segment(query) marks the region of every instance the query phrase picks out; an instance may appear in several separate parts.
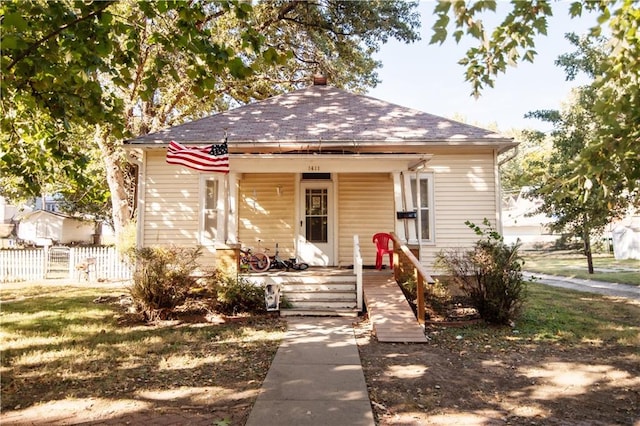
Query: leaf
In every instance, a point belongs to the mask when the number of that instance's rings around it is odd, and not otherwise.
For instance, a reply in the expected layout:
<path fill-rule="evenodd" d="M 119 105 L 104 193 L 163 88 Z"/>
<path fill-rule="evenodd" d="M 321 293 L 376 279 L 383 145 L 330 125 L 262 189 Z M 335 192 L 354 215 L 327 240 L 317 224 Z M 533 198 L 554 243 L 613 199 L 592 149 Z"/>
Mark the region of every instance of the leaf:
<path fill-rule="evenodd" d="M 435 44 L 437 43 L 441 44 L 446 40 L 447 36 L 447 31 L 444 29 L 437 29 L 439 30 L 435 30 L 429 43 L 431 44 Z"/>
<path fill-rule="evenodd" d="M 7 30 L 7 27 L 12 27 L 19 31 L 23 31 L 27 29 L 28 25 L 27 21 L 18 13 L 11 13 L 4 16 L 2 22 L 3 32 Z"/>
<path fill-rule="evenodd" d="M 535 62 L 534 61 L 535 55 L 538 53 L 534 50 L 527 50 L 523 56 L 523 58 L 522 59 L 531 63 Z"/>
<path fill-rule="evenodd" d="M 3 50 L 12 50 L 17 48 L 18 37 L 11 35 L 7 35 L 2 37 L 0 43 L 2 47 Z"/>
<path fill-rule="evenodd" d="M 251 73 L 251 69 L 245 66 L 245 65 L 241 59 L 237 57 L 235 57 L 228 62 L 227 66 L 231 75 L 237 78 L 245 78 Z"/>
<path fill-rule="evenodd" d="M 572 18 L 577 17 L 582 15 L 582 10 L 583 10 L 581 2 L 575 2 L 571 3 L 569 11 L 570 15 Z"/>

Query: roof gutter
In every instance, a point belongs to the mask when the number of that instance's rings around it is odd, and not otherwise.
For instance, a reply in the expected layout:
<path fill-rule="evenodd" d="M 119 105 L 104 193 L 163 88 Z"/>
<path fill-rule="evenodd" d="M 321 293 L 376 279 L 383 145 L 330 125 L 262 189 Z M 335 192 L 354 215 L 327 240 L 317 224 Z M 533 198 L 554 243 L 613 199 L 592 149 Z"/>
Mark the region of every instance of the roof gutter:
<path fill-rule="evenodd" d="M 498 168 L 507 162 L 512 160 L 518 155 L 519 151 L 519 145 L 516 145 L 513 149 L 512 153 L 507 157 L 503 159 L 498 163 Z"/>
<path fill-rule="evenodd" d="M 490 138 L 484 139 L 451 138 L 447 139 L 417 140 L 396 139 L 378 140 L 365 141 L 359 140 L 308 140 L 286 141 L 227 141 L 230 148 L 244 149 L 249 148 L 272 149 L 296 149 L 301 150 L 312 149 L 316 150 L 342 148 L 354 149 L 368 147 L 387 147 L 391 149 L 397 149 L 399 145 L 405 147 L 426 147 L 459 146 L 463 145 L 472 146 L 491 146 L 502 145 L 505 149 L 500 151 L 505 151 L 517 145 L 511 138 Z M 136 148 L 151 149 L 166 148 L 169 142 L 161 140 L 145 143 L 125 141 L 125 148 Z M 191 141 L 182 143 L 191 144 L 210 144 L 216 142 L 208 141 Z"/>

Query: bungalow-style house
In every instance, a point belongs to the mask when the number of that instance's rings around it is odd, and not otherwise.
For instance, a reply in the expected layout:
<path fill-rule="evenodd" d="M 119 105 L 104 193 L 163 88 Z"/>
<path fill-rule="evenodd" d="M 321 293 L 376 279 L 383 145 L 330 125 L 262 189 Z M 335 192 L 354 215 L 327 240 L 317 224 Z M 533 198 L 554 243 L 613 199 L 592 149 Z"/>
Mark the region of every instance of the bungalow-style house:
<path fill-rule="evenodd" d="M 268 248 L 272 256 L 277 243 L 282 258 L 297 256 L 299 260 L 318 266 L 348 267 L 353 264 L 353 235 L 359 235 L 364 265 L 374 265 L 376 253 L 371 237 L 378 232 L 394 232 L 403 241 L 419 249 L 421 264 L 432 269 L 437 252 L 449 248 L 470 247 L 478 238 L 464 223 L 468 220 L 480 225 L 485 217 L 501 230 L 501 217 L 498 155 L 516 146 L 513 140 L 486 130 L 326 85 L 326 80 L 317 77 L 311 86 L 126 141 L 126 147 L 139 166 L 138 193 L 138 246 L 165 245 L 204 246 L 203 262 L 214 263 L 220 250 L 235 244 L 256 249 Z M 203 173 L 181 165 L 167 163 L 167 149 L 171 141 L 190 147 L 219 144 L 226 139 L 228 147 L 229 173 Z"/>

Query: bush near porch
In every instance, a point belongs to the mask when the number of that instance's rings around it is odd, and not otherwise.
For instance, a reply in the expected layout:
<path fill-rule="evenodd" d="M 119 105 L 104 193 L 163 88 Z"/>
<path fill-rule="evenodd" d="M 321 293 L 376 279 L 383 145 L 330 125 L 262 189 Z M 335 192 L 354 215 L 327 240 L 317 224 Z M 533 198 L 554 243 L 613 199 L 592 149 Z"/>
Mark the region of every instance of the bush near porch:
<path fill-rule="evenodd" d="M 245 313 L 257 314 L 266 313 L 265 290 L 242 279 L 237 279 L 218 269 L 197 273 L 200 269 L 198 259 L 202 253 L 201 248 L 167 247 L 152 247 L 135 250 L 136 266 L 130 291 L 136 311 L 147 321 L 163 320 L 175 317 L 177 310 L 193 310 L 230 315 Z"/>

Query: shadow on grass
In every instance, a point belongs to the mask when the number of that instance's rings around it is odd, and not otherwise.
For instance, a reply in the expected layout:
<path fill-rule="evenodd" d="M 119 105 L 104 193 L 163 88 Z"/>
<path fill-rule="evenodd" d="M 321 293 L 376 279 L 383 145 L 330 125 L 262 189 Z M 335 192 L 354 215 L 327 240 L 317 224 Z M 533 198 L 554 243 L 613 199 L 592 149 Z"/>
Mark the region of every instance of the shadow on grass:
<path fill-rule="evenodd" d="M 190 324 L 175 322 L 152 325 L 119 325 L 118 320 L 123 308 L 113 304 L 97 304 L 92 301 L 98 294 L 76 296 L 72 290 L 56 296 L 33 297 L 3 303 L 0 318 L 2 322 L 2 390 L 2 424 L 59 421 L 70 416 L 78 423 L 98 418 L 121 419 L 135 415 L 154 416 L 175 411 L 175 416 L 205 417 L 210 425 L 215 414 L 224 417 L 245 416 L 260 387 L 279 344 L 284 327 L 278 318 L 268 316 L 249 318 L 242 322 L 215 324 L 208 323 Z"/>
<path fill-rule="evenodd" d="M 455 329 L 433 328 L 428 331 L 430 341 L 427 345 L 383 344 L 365 336 L 358 339 L 364 372 L 379 425 L 404 424 L 618 424 L 631 425 L 640 420 L 640 307 L 623 300 L 533 285 L 524 316 L 513 329 L 478 325 Z"/>

